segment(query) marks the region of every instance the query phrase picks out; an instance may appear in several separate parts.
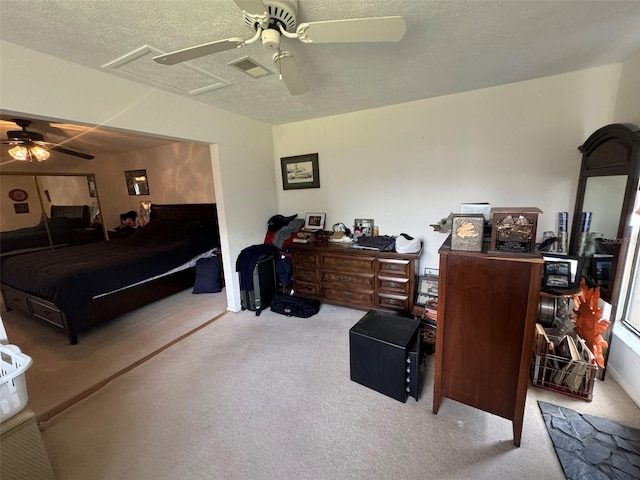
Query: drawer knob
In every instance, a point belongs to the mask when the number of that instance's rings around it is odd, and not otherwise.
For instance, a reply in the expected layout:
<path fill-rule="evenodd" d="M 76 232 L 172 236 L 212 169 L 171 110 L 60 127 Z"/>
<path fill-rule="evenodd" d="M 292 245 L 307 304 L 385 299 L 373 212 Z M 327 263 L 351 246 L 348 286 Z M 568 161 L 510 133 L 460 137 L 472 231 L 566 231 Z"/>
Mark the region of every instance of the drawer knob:
<path fill-rule="evenodd" d="M 342 292 L 342 296 L 347 297 L 352 297 L 353 294 L 350 292 Z"/>
<path fill-rule="evenodd" d="M 343 275 L 342 275 L 338 278 L 342 281 L 350 281 L 351 279 L 351 277 Z"/>
<path fill-rule="evenodd" d="M 340 263 L 343 265 L 351 265 L 352 262 L 350 260 L 346 260 L 342 259 L 344 260 L 340 260 Z"/>
<path fill-rule="evenodd" d="M 389 282 L 386 284 L 390 287 L 400 287 L 401 285 L 400 283 L 396 282 Z"/>

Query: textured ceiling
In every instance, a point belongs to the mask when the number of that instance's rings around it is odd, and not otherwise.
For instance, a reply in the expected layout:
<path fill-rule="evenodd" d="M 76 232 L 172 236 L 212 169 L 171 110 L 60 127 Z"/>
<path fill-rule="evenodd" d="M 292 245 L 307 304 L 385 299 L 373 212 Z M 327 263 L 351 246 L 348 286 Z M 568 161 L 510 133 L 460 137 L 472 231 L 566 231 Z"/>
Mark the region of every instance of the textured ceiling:
<path fill-rule="evenodd" d="M 292 52 L 311 89 L 306 94 L 291 96 L 276 74 L 254 80 L 227 64 L 248 55 L 264 66 L 275 71 L 270 52 L 257 43 L 174 66 L 161 66 L 152 61 L 152 55 L 231 37 L 249 38 L 252 32 L 244 25 L 241 11 L 232 0 L 0 0 L 0 39 L 96 69 L 158 85 L 184 95 L 208 84 L 213 89 L 190 97 L 196 100 L 274 125 L 389 105 L 557 74 L 621 61 L 640 48 L 640 1 L 441 1 L 419 0 L 299 0 L 298 22 L 396 15 L 404 15 L 408 32 L 399 43 L 341 44 L 306 45 L 296 40 L 282 39 L 283 47 Z M 114 63 L 129 55 L 136 59 L 114 69 Z"/>

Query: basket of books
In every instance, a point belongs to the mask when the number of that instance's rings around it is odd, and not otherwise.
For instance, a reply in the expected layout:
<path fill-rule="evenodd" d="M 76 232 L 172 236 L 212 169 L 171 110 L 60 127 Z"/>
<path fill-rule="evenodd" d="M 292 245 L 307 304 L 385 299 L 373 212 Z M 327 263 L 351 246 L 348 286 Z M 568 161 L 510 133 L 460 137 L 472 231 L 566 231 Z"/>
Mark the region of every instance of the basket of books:
<path fill-rule="evenodd" d="M 534 344 L 531 372 L 532 383 L 537 386 L 589 401 L 593 399 L 593 388 L 595 383 L 598 366 L 595 357 L 582 338 L 574 333 L 559 336 L 548 333 L 540 324 L 536 324 L 536 334 Z"/>

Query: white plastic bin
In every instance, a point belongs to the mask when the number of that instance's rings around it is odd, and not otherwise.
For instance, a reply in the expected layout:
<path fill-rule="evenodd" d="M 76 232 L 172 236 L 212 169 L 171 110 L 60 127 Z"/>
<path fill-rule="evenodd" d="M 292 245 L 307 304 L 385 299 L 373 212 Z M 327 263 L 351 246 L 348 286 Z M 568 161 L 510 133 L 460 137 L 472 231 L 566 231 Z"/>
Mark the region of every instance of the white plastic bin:
<path fill-rule="evenodd" d="M 18 347 L 14 345 L 0 345 L 0 423 L 10 418 L 25 408 L 28 401 L 25 373 L 32 363 L 32 358 L 22 353 Z"/>

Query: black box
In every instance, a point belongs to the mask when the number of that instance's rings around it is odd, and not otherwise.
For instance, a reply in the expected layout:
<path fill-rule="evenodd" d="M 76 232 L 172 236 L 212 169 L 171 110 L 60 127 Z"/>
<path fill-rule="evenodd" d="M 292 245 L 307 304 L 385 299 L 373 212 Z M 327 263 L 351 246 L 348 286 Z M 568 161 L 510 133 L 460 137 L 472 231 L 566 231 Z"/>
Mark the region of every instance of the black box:
<path fill-rule="evenodd" d="M 420 347 L 421 341 L 420 320 L 402 317 L 391 313 L 371 310 L 349 330 L 351 380 L 405 403 L 407 398 L 411 396 L 418 400 L 420 384 Z"/>

